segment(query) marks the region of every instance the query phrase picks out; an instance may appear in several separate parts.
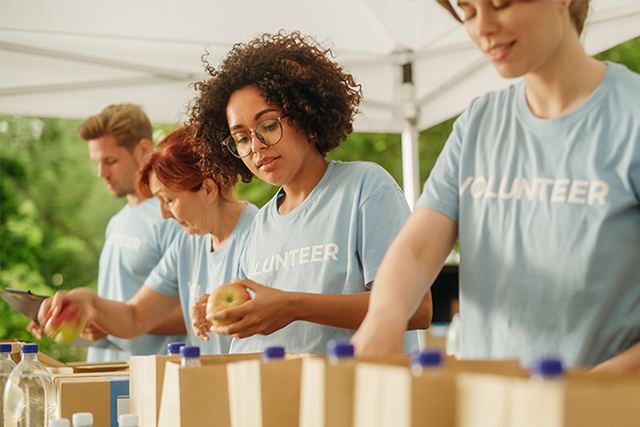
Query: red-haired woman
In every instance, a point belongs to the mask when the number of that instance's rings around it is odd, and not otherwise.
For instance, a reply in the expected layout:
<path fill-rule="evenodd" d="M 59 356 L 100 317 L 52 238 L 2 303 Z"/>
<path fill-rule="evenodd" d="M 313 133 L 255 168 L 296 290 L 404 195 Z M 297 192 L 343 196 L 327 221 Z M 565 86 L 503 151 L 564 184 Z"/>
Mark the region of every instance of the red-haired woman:
<path fill-rule="evenodd" d="M 53 299 L 52 310 L 70 301 L 80 307 L 90 323 L 109 334 L 124 338 L 131 338 L 149 331 L 163 322 L 169 312 L 181 305 L 186 325 L 189 325 L 190 309 L 199 295 L 210 292 L 219 285 L 230 281 L 238 275 L 238 258 L 247 238 L 251 223 L 258 209 L 253 205 L 235 198 L 233 191 L 239 173 L 229 167 L 215 168 L 216 162 L 223 163 L 229 156 L 221 149 L 208 155 L 209 164 L 204 173 L 200 163 L 201 156 L 192 147 L 189 128 L 182 128 L 170 134 L 159 146 L 139 172 L 137 185 L 141 193 L 148 197 L 156 196 L 159 200 L 164 219 L 172 218 L 188 232 L 175 241 L 149 276 L 140 290 L 131 300 L 125 303 L 100 298 L 89 289 L 79 288 L 65 293 L 59 291 Z M 197 340 L 203 354 L 227 353 L 229 348 L 230 338 L 212 334 L 215 338 L 204 337 L 207 343 Z M 193 340 L 192 328 L 187 328 Z"/>

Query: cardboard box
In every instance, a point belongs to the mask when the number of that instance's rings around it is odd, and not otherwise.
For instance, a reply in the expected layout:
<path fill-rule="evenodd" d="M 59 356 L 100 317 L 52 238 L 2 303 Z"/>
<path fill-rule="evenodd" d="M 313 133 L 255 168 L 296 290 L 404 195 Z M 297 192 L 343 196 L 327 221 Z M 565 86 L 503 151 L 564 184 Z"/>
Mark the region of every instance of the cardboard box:
<path fill-rule="evenodd" d="M 39 351 L 38 354 L 38 359 L 48 371 L 52 374 L 71 374 L 74 372 L 73 368 L 64 363 L 59 361 L 55 359 L 43 352 Z M 12 346 L 11 357 L 13 361 L 17 364 L 21 361 L 21 344 L 28 344 L 25 342 L 11 342 Z"/>
<path fill-rule="evenodd" d="M 299 422 L 301 359 L 291 355 L 288 359 L 264 362 L 260 360 L 250 360 L 227 364 L 227 371 L 231 427 L 297 427 Z"/>
<path fill-rule="evenodd" d="M 170 360 L 166 361 L 158 423 L 158 427 L 208 427 L 212 426 L 231 427 L 230 418 L 227 376 L 227 364 L 240 361 L 260 358 L 260 354 L 235 354 L 233 355 L 207 355 L 199 357 L 203 366 L 182 369 L 178 362 Z"/>
<path fill-rule="evenodd" d="M 569 372 L 564 381 L 533 382 L 527 378 L 502 377 L 493 375 L 462 374 L 458 380 L 459 393 L 458 404 L 459 427 L 531 427 L 535 426 L 556 427 L 598 427 L 605 426 L 626 427 L 637 426 L 640 419 L 640 374 L 593 374 L 582 372 Z"/>
<path fill-rule="evenodd" d="M 53 380 L 57 395 L 60 416 L 71 420 L 74 413 L 81 412 L 89 412 L 93 414 L 94 420 L 94 427 L 118 427 L 117 422 L 119 415 L 129 413 L 129 379 L 128 372 L 119 372 L 106 374 L 88 374 L 54 375 Z"/>

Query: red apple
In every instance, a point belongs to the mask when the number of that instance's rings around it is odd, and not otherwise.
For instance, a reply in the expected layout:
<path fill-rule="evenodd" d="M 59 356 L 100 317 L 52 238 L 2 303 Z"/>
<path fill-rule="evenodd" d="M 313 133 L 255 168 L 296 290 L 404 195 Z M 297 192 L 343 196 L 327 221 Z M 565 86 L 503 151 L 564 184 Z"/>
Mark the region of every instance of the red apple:
<path fill-rule="evenodd" d="M 75 340 L 83 330 L 86 324 L 86 319 L 80 313 L 77 307 L 72 304 L 67 304 L 62 307 L 62 309 L 51 317 L 44 328 L 45 332 L 50 339 L 61 344 L 67 344 Z"/>
<path fill-rule="evenodd" d="M 243 304 L 251 299 L 250 295 L 245 287 L 238 283 L 228 283 L 219 286 L 209 295 L 205 309 L 207 314 L 214 313 Z M 212 320 L 214 326 L 226 326 L 231 324 L 238 319 L 231 319 L 220 321 Z"/>

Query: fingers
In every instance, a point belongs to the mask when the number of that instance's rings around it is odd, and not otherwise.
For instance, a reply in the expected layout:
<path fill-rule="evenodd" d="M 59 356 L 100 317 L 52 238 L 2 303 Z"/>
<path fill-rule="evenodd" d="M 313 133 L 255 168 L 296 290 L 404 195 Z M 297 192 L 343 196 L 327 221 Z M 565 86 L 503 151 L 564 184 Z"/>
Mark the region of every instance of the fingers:
<path fill-rule="evenodd" d="M 52 298 L 46 298 L 42 303 L 39 309 L 38 316 L 38 321 L 39 325 L 46 325 L 46 323 L 51 316 L 52 312 L 51 306 L 52 302 Z M 32 322 L 35 323 L 37 322 Z"/>
<path fill-rule="evenodd" d="M 194 302 L 194 306 L 190 310 L 191 325 L 193 331 L 196 336 L 206 342 L 210 339 L 207 334 L 208 330 L 211 326 L 211 323 L 207 320 L 205 316 L 206 302 L 208 298 L 209 294 L 203 294 Z"/>
<path fill-rule="evenodd" d="M 29 332 L 39 340 L 41 340 L 43 336 L 44 331 L 43 330 L 38 323 L 32 320 L 26 328 L 28 332 Z"/>

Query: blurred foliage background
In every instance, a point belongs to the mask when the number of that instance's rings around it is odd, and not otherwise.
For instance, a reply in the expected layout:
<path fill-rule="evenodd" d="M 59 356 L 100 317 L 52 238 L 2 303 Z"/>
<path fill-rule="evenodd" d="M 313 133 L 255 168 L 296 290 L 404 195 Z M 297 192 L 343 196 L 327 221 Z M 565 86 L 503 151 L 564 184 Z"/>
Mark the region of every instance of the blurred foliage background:
<path fill-rule="evenodd" d="M 103 243 L 106 225 L 111 216 L 124 206 L 126 199 L 113 199 L 103 182 L 96 178 L 96 166 L 89 160 L 87 144 L 75 134 L 81 120 L 4 116 L 0 117 L 0 290 L 9 287 L 31 290 L 34 294 L 53 295 L 56 291 L 86 286 L 96 289 L 98 260 Z M 342 161 L 365 160 L 380 163 L 402 186 L 401 135 L 389 134 L 353 134 L 335 150 L 328 154 L 328 158 Z M 29 320 L 0 299 L 0 340 L 19 339 L 38 343 L 43 351 L 63 362 L 85 360 L 85 350 L 36 339 L 25 330 Z M 452 128 L 454 118 L 421 132 L 419 143 L 421 183 L 425 181 Z M 640 37 L 597 55 L 598 59 L 622 63 L 640 74 Z M 238 184 L 237 189 L 238 196 L 261 207 L 278 189 L 257 179 L 250 184 Z M 157 125 L 154 135 L 158 138 L 174 129 L 176 125 Z"/>

